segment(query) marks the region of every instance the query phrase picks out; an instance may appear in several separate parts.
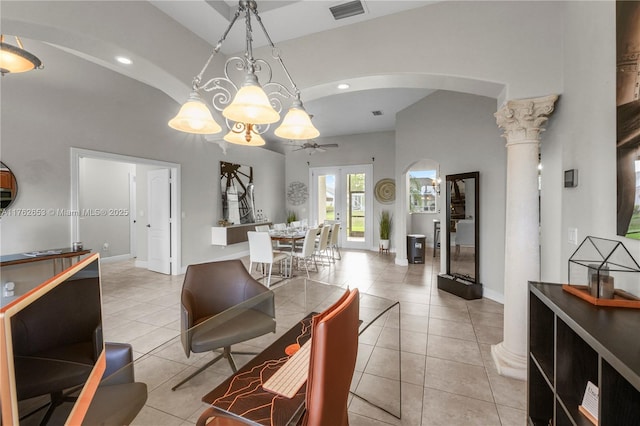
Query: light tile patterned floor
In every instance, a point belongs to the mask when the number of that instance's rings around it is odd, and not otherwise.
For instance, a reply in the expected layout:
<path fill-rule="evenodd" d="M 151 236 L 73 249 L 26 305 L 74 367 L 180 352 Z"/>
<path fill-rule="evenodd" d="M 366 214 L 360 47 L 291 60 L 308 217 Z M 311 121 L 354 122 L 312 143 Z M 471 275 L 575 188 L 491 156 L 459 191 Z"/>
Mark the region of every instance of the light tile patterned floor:
<path fill-rule="evenodd" d="M 487 299 L 467 301 L 437 289 L 439 258 L 426 254 L 427 265 L 395 266 L 393 255 L 383 255 L 373 252 L 343 250 L 341 260 L 312 273 L 312 278 L 337 285 L 357 287 L 363 292 L 401 301 L 402 343 L 402 421 L 356 398 L 351 398 L 349 408 L 351 425 L 483 425 L 525 425 L 525 383 L 498 375 L 491 359 L 490 346 L 502 340 L 502 305 Z M 201 397 L 232 373 L 226 362 L 219 362 L 175 392 L 170 391 L 171 386 L 211 358 L 209 354 L 196 354 L 187 359 L 178 343 L 144 355 L 179 332 L 178 304 L 183 277 L 162 275 L 133 267 L 132 261 L 102 265 L 106 341 L 131 342 L 136 353 L 136 378 L 147 383 L 149 391 L 148 403 L 133 423 L 137 425 L 192 425 L 203 410 Z M 393 339 L 383 327 L 372 327 L 361 338 L 359 361 L 363 358 L 368 362 L 367 374 L 357 368 L 353 385 L 374 398 L 383 398 L 388 391 L 397 387 L 397 376 L 386 368 L 394 352 L 385 348 L 385 339 Z M 372 366 L 378 368 L 378 375 L 368 374 Z"/>

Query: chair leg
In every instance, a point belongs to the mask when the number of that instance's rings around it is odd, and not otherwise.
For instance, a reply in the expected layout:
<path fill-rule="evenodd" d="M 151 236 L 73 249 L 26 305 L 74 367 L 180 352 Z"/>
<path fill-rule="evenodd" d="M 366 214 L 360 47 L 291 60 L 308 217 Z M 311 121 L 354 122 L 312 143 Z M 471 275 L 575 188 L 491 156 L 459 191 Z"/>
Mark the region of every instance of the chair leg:
<path fill-rule="evenodd" d="M 340 247 L 336 245 L 334 246 L 338 254 L 338 260 L 341 260 L 341 254 L 339 248 Z"/>
<path fill-rule="evenodd" d="M 269 289 L 270 285 L 272 269 L 273 264 L 271 263 L 270 262 L 269 266 L 267 282 L 267 286 Z"/>
<path fill-rule="evenodd" d="M 307 263 L 307 258 L 305 258 L 303 259 L 305 270 L 306 270 L 307 278 L 311 278 L 310 277 L 309 271 Z"/>

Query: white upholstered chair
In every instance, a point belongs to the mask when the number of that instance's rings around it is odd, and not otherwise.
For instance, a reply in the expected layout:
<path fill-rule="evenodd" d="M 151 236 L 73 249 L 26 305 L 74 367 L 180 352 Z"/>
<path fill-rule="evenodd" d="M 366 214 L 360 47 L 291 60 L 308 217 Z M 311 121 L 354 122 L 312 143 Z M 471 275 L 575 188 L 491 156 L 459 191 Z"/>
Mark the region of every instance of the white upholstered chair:
<path fill-rule="evenodd" d="M 311 262 L 314 262 L 317 272 L 317 264 L 315 261 L 314 251 L 315 247 L 315 239 L 318 230 L 315 228 L 311 228 L 306 231 L 305 237 L 303 243 L 302 249 L 298 251 L 294 251 L 292 255 L 298 260 L 298 266 L 300 261 L 302 261 L 308 278 L 310 277 L 309 274 L 308 264 Z"/>
<path fill-rule="evenodd" d="M 271 277 L 273 264 L 277 262 L 282 262 L 286 261 L 290 258 L 289 254 L 282 252 L 274 252 L 270 235 L 265 232 L 247 231 L 250 253 L 250 260 L 249 271 L 251 271 L 254 263 L 260 263 L 264 265 L 268 265 L 267 282 L 266 286 L 269 287 L 271 282 Z"/>

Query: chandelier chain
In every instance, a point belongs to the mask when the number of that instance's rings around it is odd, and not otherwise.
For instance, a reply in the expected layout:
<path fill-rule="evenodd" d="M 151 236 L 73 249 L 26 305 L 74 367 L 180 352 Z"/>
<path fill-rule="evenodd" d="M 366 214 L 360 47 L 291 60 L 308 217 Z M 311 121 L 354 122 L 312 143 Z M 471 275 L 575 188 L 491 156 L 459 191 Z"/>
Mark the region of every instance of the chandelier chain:
<path fill-rule="evenodd" d="M 230 23 L 221 37 L 218 41 L 216 45 L 208 59 L 199 74 L 194 78 L 193 85 L 193 90 L 198 90 L 204 73 L 207 69 L 214 57 L 219 51 L 221 49 L 222 45 L 231 29 L 239 17 L 241 12 L 241 8 L 238 8 L 235 13 Z"/>

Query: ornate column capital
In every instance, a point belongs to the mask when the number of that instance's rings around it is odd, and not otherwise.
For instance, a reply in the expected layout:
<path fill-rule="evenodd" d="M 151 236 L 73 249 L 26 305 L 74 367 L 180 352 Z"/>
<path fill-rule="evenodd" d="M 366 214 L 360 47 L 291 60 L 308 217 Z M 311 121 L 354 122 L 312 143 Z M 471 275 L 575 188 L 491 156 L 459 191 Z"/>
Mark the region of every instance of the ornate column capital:
<path fill-rule="evenodd" d="M 497 125 L 504 130 L 503 136 L 507 141 L 507 146 L 519 143 L 539 143 L 540 139 L 540 133 L 545 130 L 542 126 L 547 122 L 548 118 L 554 111 L 554 105 L 558 98 L 558 95 L 549 95 L 544 97 L 515 100 L 510 100 L 499 110 L 493 115 L 496 117 Z"/>

